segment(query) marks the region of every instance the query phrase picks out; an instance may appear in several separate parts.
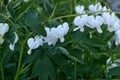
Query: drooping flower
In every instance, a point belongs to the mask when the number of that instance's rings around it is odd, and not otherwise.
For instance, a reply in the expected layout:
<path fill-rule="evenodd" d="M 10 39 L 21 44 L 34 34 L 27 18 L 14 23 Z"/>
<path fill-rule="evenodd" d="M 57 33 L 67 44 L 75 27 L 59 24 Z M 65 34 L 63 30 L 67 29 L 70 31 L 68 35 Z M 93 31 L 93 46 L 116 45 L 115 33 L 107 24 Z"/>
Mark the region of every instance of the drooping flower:
<path fill-rule="evenodd" d="M 84 6 L 79 5 L 75 7 L 75 10 L 77 14 L 84 14 L 85 13 Z"/>
<path fill-rule="evenodd" d="M 95 4 L 96 5 L 93 4 L 89 5 L 88 9 L 90 10 L 88 11 L 95 12 L 102 11 L 103 8 L 101 4 L 99 3 Z"/>
<path fill-rule="evenodd" d="M 15 44 L 16 44 L 19 38 L 18 37 L 17 33 L 15 32 L 14 31 L 15 38 L 13 43 L 9 43 L 11 44 L 9 46 L 10 50 L 14 51 Z"/>
<path fill-rule="evenodd" d="M 3 37 L 6 32 L 8 32 L 9 28 L 9 25 L 6 23 L 0 23 L 0 43 L 1 45 L 4 41 Z"/>
<path fill-rule="evenodd" d="M 120 21 L 118 21 L 114 22 L 114 24 L 112 26 L 111 32 L 114 31 L 120 30 Z"/>
<path fill-rule="evenodd" d="M 69 26 L 67 22 L 63 22 L 65 23 L 59 25 L 55 28 L 56 27 L 51 28 L 45 27 L 45 32 L 46 30 L 47 36 L 45 37 L 41 37 L 43 38 L 45 43 L 48 43 L 48 45 L 55 45 L 59 38 L 60 40 L 60 42 L 64 42 L 64 36 L 67 34 L 69 30 Z"/>
<path fill-rule="evenodd" d="M 58 25 L 57 29 L 56 27 L 56 32 L 57 38 L 61 39 L 60 40 L 60 42 L 64 42 L 64 35 L 66 35 L 67 34 L 69 30 L 69 26 L 67 22 L 65 22 L 61 25 Z"/>
<path fill-rule="evenodd" d="M 102 15 L 105 21 L 104 20 L 104 24 L 107 24 L 107 30 L 110 32 L 115 31 L 113 29 L 113 25 L 115 22 L 119 22 L 119 20 L 117 16 L 116 17 L 115 13 L 110 13 L 112 14 L 108 13 L 103 13 Z M 115 27 L 114 26 L 114 28 L 115 28 Z"/>
<path fill-rule="evenodd" d="M 56 28 L 53 28 L 45 27 L 46 35 L 48 36 L 44 37 L 41 38 L 43 38 L 45 43 L 48 43 L 48 45 L 55 45 L 58 39 L 57 38 L 56 32 Z"/>
<path fill-rule="evenodd" d="M 96 28 L 98 32 L 98 33 L 102 33 L 102 30 L 100 26 L 104 23 L 104 19 L 100 16 L 96 16 L 96 17 L 92 15 L 90 16 L 89 16 L 87 20 L 89 20 L 87 22 L 87 26 L 91 28 Z"/>
<path fill-rule="evenodd" d="M 87 21 L 88 15 L 83 15 L 75 17 L 74 21 L 73 22 L 75 26 L 78 26 L 72 31 L 75 31 L 79 29 L 80 29 L 81 33 L 82 32 L 84 31 L 84 27 L 82 26 L 86 25 Z"/>
<path fill-rule="evenodd" d="M 27 42 L 29 49 L 27 53 L 30 55 L 32 53 L 32 49 L 34 49 L 38 48 L 38 47 L 43 45 L 43 41 L 41 37 L 40 39 L 40 36 L 36 35 L 35 38 L 29 38 Z"/>

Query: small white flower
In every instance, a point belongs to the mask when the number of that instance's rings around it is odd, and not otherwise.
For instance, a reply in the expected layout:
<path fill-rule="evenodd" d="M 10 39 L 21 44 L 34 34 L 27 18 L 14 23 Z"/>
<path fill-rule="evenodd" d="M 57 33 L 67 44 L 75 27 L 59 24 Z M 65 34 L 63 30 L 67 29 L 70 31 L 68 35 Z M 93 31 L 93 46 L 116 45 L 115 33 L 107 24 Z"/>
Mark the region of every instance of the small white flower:
<path fill-rule="evenodd" d="M 69 26 L 67 22 L 64 22 L 64 23 L 57 26 L 57 28 L 54 27 L 52 28 L 45 27 L 45 32 L 46 30 L 47 36 L 45 37 L 41 37 L 43 38 L 45 43 L 48 43 L 48 45 L 55 45 L 59 38 L 60 40 L 60 42 L 64 42 L 64 34 L 65 36 L 68 32 L 69 28 Z"/>
<path fill-rule="evenodd" d="M 101 4 L 99 3 L 98 3 L 94 5 L 93 4 L 89 5 L 88 10 L 89 8 L 89 11 L 93 12 L 102 11 L 102 9 L 103 9 Z"/>
<path fill-rule="evenodd" d="M 15 32 L 14 31 L 15 38 L 13 43 L 9 43 L 11 44 L 9 46 L 10 50 L 14 51 L 15 44 L 16 44 L 19 38 L 18 37 L 17 33 Z"/>
<path fill-rule="evenodd" d="M 119 20 L 118 17 L 115 15 L 115 13 L 112 13 L 110 14 L 110 13 L 104 13 L 102 15 L 104 19 L 104 24 L 107 24 L 107 29 L 109 32 L 115 31 L 113 30 L 113 23 L 114 25 L 116 24 L 115 22 L 118 22 L 117 24 L 119 23 Z M 115 29 L 116 27 L 114 27 Z M 115 23 L 115 24 L 114 23 Z"/>
<path fill-rule="evenodd" d="M 0 23 L 0 35 L 4 35 L 7 31 L 8 33 L 9 27 L 10 26 L 6 23 Z"/>
<path fill-rule="evenodd" d="M 58 25 L 57 29 L 56 27 L 56 32 L 57 38 L 61 39 L 60 40 L 60 42 L 64 42 L 64 35 L 66 35 L 69 29 L 69 26 L 67 22 L 65 22 L 61 25 Z"/>
<path fill-rule="evenodd" d="M 78 27 L 73 30 L 74 31 L 75 31 L 79 29 L 80 29 L 81 33 L 82 32 L 84 31 L 84 27 L 83 27 L 87 22 L 88 15 L 83 15 L 75 17 L 75 18 L 73 22 L 75 26 L 76 26 Z"/>
<path fill-rule="evenodd" d="M 112 31 L 115 31 L 120 30 L 120 21 L 116 21 L 116 23 L 115 21 L 112 27 Z"/>
<path fill-rule="evenodd" d="M 81 6 L 79 5 L 75 7 L 75 9 L 76 13 L 80 14 L 84 14 L 85 13 L 84 6 Z"/>
<path fill-rule="evenodd" d="M 45 27 L 45 32 L 46 30 L 47 36 L 46 37 L 42 37 L 45 41 L 44 42 L 49 44 L 47 45 L 55 45 L 58 40 L 57 37 L 56 32 L 56 28 L 51 28 L 51 29 L 47 27 Z"/>
<path fill-rule="evenodd" d="M 87 26 L 91 28 L 96 28 L 98 32 L 98 33 L 102 33 L 102 29 L 99 27 L 104 23 L 104 19 L 100 16 L 95 16 L 97 17 L 93 16 L 89 16 L 88 19 L 87 24 L 88 22 Z"/>
<path fill-rule="evenodd" d="M 43 45 L 43 40 L 37 35 L 36 34 L 35 38 L 29 38 L 27 42 L 29 48 L 30 48 L 27 53 L 30 55 L 32 53 L 32 49 L 34 49 L 38 48 L 38 47 Z"/>
<path fill-rule="evenodd" d="M 0 43 L 1 45 L 4 41 L 3 37 L 6 32 L 8 32 L 9 28 L 9 25 L 6 23 L 0 23 Z"/>

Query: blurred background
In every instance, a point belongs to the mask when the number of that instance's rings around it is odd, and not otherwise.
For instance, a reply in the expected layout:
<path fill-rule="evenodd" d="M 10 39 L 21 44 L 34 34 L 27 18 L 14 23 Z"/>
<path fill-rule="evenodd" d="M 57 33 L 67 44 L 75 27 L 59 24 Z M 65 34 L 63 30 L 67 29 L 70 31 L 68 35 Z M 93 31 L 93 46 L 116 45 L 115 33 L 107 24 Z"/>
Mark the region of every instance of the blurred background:
<path fill-rule="evenodd" d="M 120 10 L 120 0 L 106 0 L 106 1 L 110 6 L 113 11 L 115 11 L 119 12 Z"/>

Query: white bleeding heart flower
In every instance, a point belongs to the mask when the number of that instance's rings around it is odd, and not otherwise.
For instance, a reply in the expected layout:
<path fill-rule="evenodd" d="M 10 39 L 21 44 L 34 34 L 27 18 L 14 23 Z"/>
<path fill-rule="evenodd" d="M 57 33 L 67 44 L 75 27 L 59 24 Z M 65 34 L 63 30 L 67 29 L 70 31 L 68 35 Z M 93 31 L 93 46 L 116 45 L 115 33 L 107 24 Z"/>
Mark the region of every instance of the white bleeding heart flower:
<path fill-rule="evenodd" d="M 120 21 L 118 21 L 114 22 L 114 24 L 112 26 L 111 32 L 114 31 L 120 30 Z"/>
<path fill-rule="evenodd" d="M 83 15 L 75 17 L 74 21 L 73 22 L 75 26 L 78 26 L 72 31 L 75 31 L 79 29 L 80 29 L 81 33 L 82 32 L 84 31 L 84 27 L 82 26 L 86 25 L 87 21 L 88 15 Z"/>
<path fill-rule="evenodd" d="M 56 27 L 56 32 L 57 38 L 61 39 L 60 40 L 60 42 L 64 42 L 64 35 L 66 35 L 67 34 L 69 30 L 69 26 L 67 22 L 65 22 L 61 25 L 58 25 L 57 29 Z"/>
<path fill-rule="evenodd" d="M 45 37 L 41 37 L 43 38 L 45 43 L 48 43 L 48 45 L 55 45 L 59 38 L 60 40 L 60 42 L 64 42 L 64 36 L 67 34 L 69 30 L 69 26 L 67 22 L 63 22 L 65 23 L 59 25 L 55 28 L 56 27 L 51 28 L 45 27 L 45 32 L 46 30 L 47 36 Z"/>
<path fill-rule="evenodd" d="M 98 32 L 98 33 L 102 33 L 102 30 L 100 26 L 104 23 L 104 19 L 100 16 L 96 16 L 96 17 L 92 15 L 93 16 L 90 16 L 88 17 L 87 26 L 91 28 L 96 28 Z"/>
<path fill-rule="evenodd" d="M 76 13 L 80 14 L 84 14 L 85 12 L 84 8 L 86 7 L 79 5 L 75 7 L 75 9 Z"/>
<path fill-rule="evenodd" d="M 19 38 L 18 37 L 17 33 L 15 32 L 14 31 L 15 38 L 13 43 L 12 44 L 11 42 L 9 46 L 10 50 L 14 51 L 15 44 L 17 43 Z"/>
<path fill-rule="evenodd" d="M 107 24 L 107 30 L 110 32 L 115 31 L 113 29 L 113 25 L 115 22 L 119 22 L 119 20 L 117 16 L 116 17 L 115 13 L 110 13 L 112 14 L 108 13 L 104 13 L 103 16 L 104 20 L 105 20 L 104 24 Z"/>
<path fill-rule="evenodd" d="M 9 25 L 6 23 L 0 23 L 0 43 L 1 45 L 4 41 L 3 37 L 6 32 L 8 32 L 9 28 Z"/>
<path fill-rule="evenodd" d="M 43 45 L 43 40 L 39 37 L 41 36 L 36 35 L 35 38 L 29 38 L 27 42 L 29 49 L 27 53 L 30 55 L 32 53 L 32 49 L 34 49 L 38 48 L 38 47 Z"/>
<path fill-rule="evenodd" d="M 95 4 L 96 5 L 93 4 L 89 5 L 88 9 L 90 10 L 88 11 L 95 12 L 102 11 L 103 8 L 101 4 L 99 3 Z"/>
<path fill-rule="evenodd" d="M 58 40 L 57 37 L 56 32 L 56 28 L 53 28 L 45 27 L 45 32 L 46 30 L 47 36 L 45 37 L 41 37 L 43 38 L 45 43 L 48 43 L 48 45 L 55 45 Z"/>

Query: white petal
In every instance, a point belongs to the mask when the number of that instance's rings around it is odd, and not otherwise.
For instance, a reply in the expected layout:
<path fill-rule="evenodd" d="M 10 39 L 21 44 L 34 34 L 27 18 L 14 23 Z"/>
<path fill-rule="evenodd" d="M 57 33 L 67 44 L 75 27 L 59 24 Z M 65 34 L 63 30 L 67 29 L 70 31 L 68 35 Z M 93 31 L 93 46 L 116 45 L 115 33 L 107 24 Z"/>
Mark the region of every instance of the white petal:
<path fill-rule="evenodd" d="M 5 24 L 1 23 L 0 24 L 0 34 L 3 35 L 7 32 L 8 32 L 9 28 L 9 26 L 6 22 Z"/>
<path fill-rule="evenodd" d="M 91 5 L 89 5 L 88 9 L 91 11 L 95 11 L 95 7 L 92 3 Z"/>
<path fill-rule="evenodd" d="M 80 30 L 80 26 L 75 28 L 74 27 L 73 31 L 77 31 L 79 28 Z"/>
<path fill-rule="evenodd" d="M 29 38 L 27 42 L 27 43 L 30 49 L 31 48 L 32 49 L 33 48 L 33 44 L 34 40 L 33 38 Z"/>
<path fill-rule="evenodd" d="M 79 5 L 75 7 L 75 9 L 76 13 L 80 14 L 84 14 L 85 13 L 84 8 L 84 6 L 81 6 Z"/>
<path fill-rule="evenodd" d="M 99 27 L 95 28 L 97 29 L 98 33 L 102 33 L 103 32 L 101 28 Z"/>
<path fill-rule="evenodd" d="M 64 42 L 64 37 L 61 37 L 60 40 L 60 42 Z"/>
<path fill-rule="evenodd" d="M 9 26 L 6 22 L 4 25 L 5 29 L 5 32 L 8 32 L 9 28 Z"/>
<path fill-rule="evenodd" d="M 32 51 L 32 49 L 29 49 L 27 53 L 29 54 L 27 55 L 31 55 Z"/>
<path fill-rule="evenodd" d="M 18 33 L 14 32 L 15 36 L 14 43 L 13 44 L 17 43 L 18 39 L 19 39 L 17 34 Z"/>
<path fill-rule="evenodd" d="M 1 39 L 0 37 L 0 45 L 4 43 L 4 39 L 3 38 Z"/>
<path fill-rule="evenodd" d="M 10 44 L 9 47 L 10 50 L 14 51 L 14 50 L 15 45 L 14 44 Z"/>

